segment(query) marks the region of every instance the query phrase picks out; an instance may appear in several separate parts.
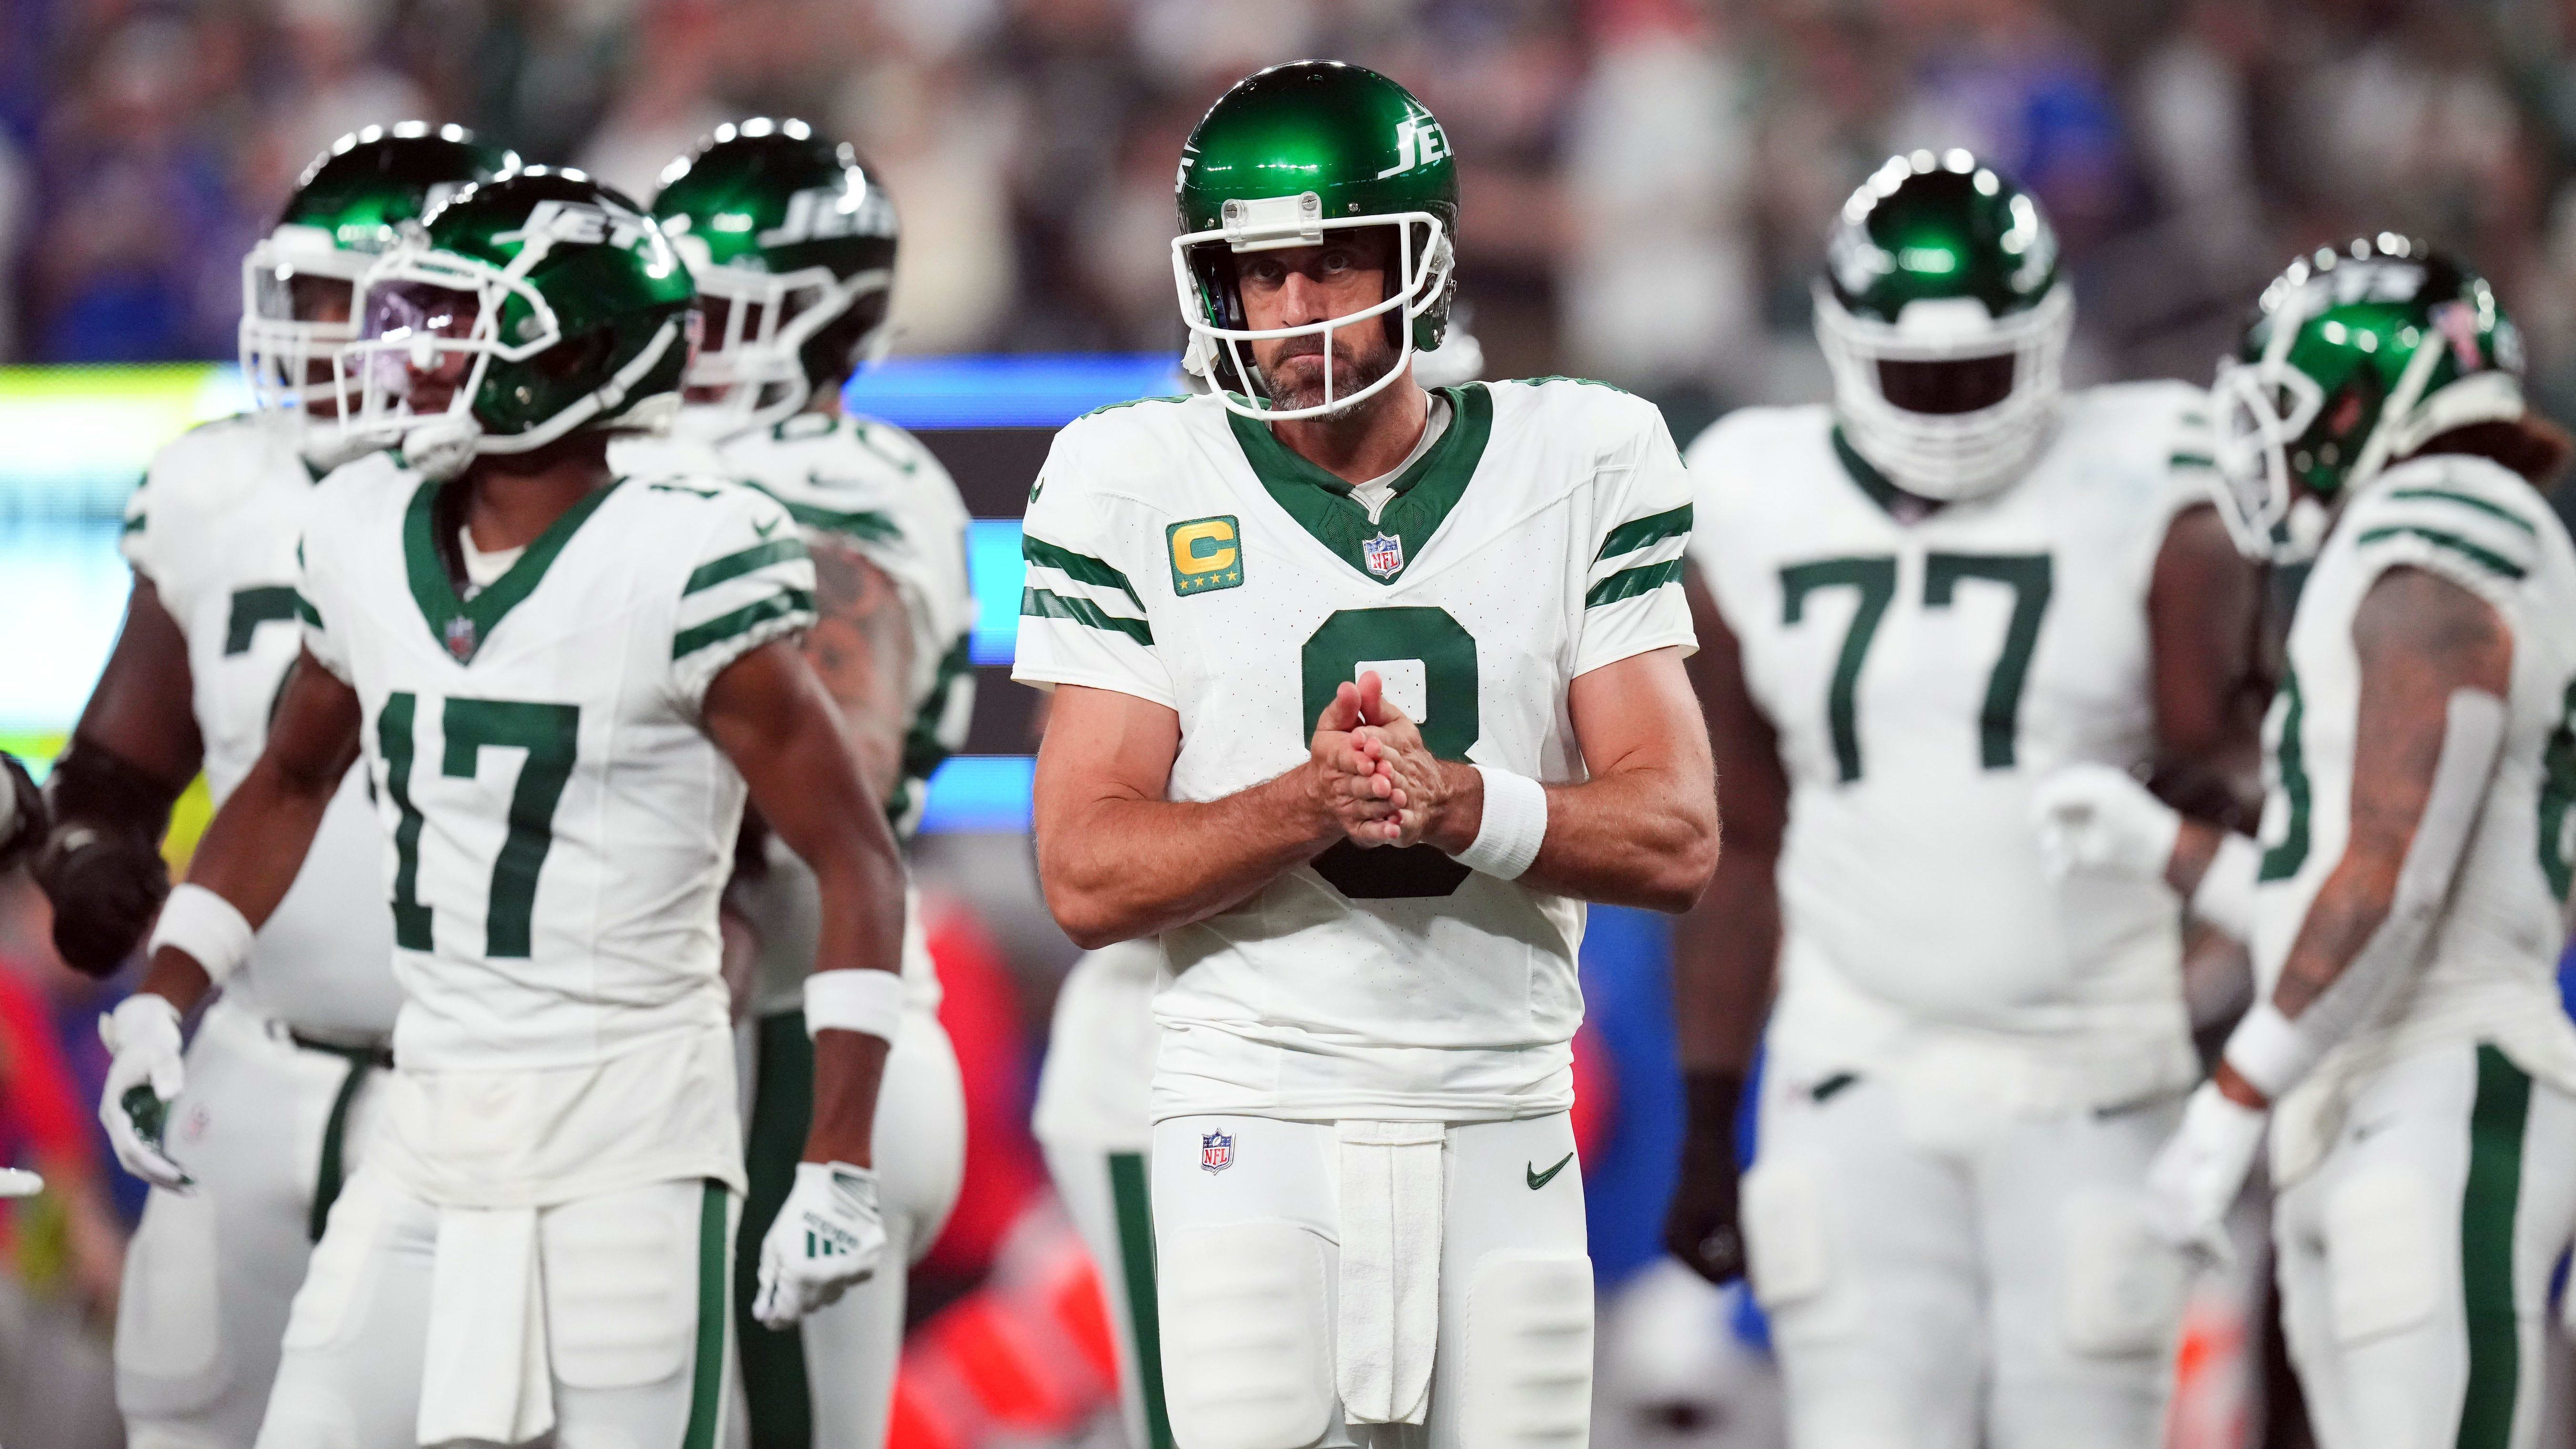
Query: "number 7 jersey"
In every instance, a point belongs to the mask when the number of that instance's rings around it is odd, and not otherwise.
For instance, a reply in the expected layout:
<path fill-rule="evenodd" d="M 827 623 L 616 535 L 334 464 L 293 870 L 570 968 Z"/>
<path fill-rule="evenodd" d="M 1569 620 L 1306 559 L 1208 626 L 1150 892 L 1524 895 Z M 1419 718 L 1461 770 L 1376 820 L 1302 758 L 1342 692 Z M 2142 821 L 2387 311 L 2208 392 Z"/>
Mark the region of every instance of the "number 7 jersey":
<path fill-rule="evenodd" d="M 747 789 L 702 728 L 705 690 L 741 654 L 811 623 L 812 564 L 783 507 L 746 487 L 695 478 L 627 478 L 588 496 L 546 530 L 495 583 L 461 599 L 437 536 L 441 485 L 388 471 L 326 480 L 307 522 L 299 586 L 307 649 L 360 697 L 364 756 L 376 784 L 403 1005 L 395 1028 L 397 1157 L 435 1200 L 453 1200 L 489 1177 L 579 1176 L 593 1189 L 691 1175 L 738 1177 L 726 992 L 719 978 L 718 906 Z M 541 1108 L 564 1087 L 548 1121 L 475 1129 L 475 1077 L 489 1082 L 495 1119 Z"/>
<path fill-rule="evenodd" d="M 2069 395 L 2054 437 L 2025 476 L 2000 493 L 1900 521 L 1904 501 L 1840 439 L 1826 407 L 1745 410 L 1723 419 L 1690 448 L 1701 526 L 1692 554 L 1740 647 L 1744 683 L 1776 734 L 1792 796 L 1777 874 L 1785 927 L 1773 1050 L 1817 1073 L 1874 1065 L 1918 1024 L 2048 1042 L 2095 1096 L 2142 1094 L 2188 1082 L 2193 1071 L 2178 986 L 2179 904 L 2162 884 L 2081 875 L 2058 887 L 2042 877 L 2026 810 L 2034 782 L 2076 760 L 2133 768 L 2152 758 L 2155 726 L 2146 597 L 2170 519 L 2202 496 L 2206 423 L 2201 392 L 2178 384 L 2131 384 Z"/>
<path fill-rule="evenodd" d="M 1692 516 L 1685 475 L 1653 407 L 1607 386 L 1557 379 L 1440 389 L 1446 427 L 1401 473 L 1374 518 L 1346 486 L 1210 396 L 1129 404 L 1081 418 L 1059 433 L 1027 513 L 1017 679 L 1120 691 L 1175 709 L 1182 733 L 1168 798 L 1199 802 L 1234 794 L 1304 763 L 1316 719 L 1342 682 L 1374 669 L 1435 753 L 1564 784 L 1585 778 L 1566 698 L 1577 675 L 1650 650 L 1694 643 L 1678 579 Z M 1227 1112 L 1315 1119 L 1489 1120 L 1561 1111 L 1571 1104 L 1570 1042 L 1582 1015 L 1574 964 L 1585 913 L 1580 902 L 1469 870 L 1431 847 L 1361 850 L 1344 842 L 1219 915 L 1161 937 L 1177 980 L 1159 996 L 1154 1115 Z"/>

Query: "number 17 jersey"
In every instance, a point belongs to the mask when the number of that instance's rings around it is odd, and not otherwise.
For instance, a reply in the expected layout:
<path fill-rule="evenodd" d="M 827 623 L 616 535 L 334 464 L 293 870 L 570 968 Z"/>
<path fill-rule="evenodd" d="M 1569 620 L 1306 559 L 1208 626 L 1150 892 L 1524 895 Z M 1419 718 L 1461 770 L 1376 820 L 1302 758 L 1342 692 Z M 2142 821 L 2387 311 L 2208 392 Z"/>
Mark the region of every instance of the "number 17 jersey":
<path fill-rule="evenodd" d="M 496 582 L 463 598 L 452 582 L 438 534 L 462 513 L 438 508 L 442 485 L 385 469 L 363 478 L 345 470 L 323 484 L 307 521 L 300 586 L 307 649 L 359 696 L 366 763 L 375 779 L 403 1005 L 396 1022 L 386 1161 L 429 1201 L 486 1206 L 536 1205 L 687 1176 L 739 1182 L 739 1133 L 716 913 L 746 795 L 743 779 L 703 730 L 701 706 L 716 676 L 747 651 L 812 622 L 812 563 L 784 508 L 745 487 L 701 478 L 628 478 L 589 494 L 535 540 Z"/>
<path fill-rule="evenodd" d="M 2155 728 L 2147 604 L 2154 566 L 2172 517 L 2203 497 L 2207 456 L 2204 395 L 2178 383 L 2091 388 L 2064 400 L 2054 437 L 2009 488 L 1919 516 L 1842 440 L 1826 407 L 1745 410 L 1721 420 L 1690 448 L 1701 529 L 1691 550 L 1740 649 L 1745 687 L 1773 727 L 1791 798 L 1777 874 L 1785 929 L 1771 1048 L 1791 1069 L 1818 1074 L 1880 1067 L 1909 1042 L 1961 1032 L 2030 1049 L 2038 1076 L 2101 1103 L 2185 1084 L 2194 1073 L 2179 990 L 2179 902 L 2164 885 L 2081 873 L 2059 886 L 2042 875 L 2027 811 L 2033 784 L 2061 765 L 2084 760 L 2133 769 L 2152 758 Z"/>
<path fill-rule="evenodd" d="M 1182 733 L 1168 798 L 1212 801 L 1268 780 L 1306 761 L 1315 720 L 1341 683 L 1373 669 L 1437 755 L 1565 784 L 1585 777 L 1566 702 L 1576 676 L 1653 649 L 1694 644 L 1678 580 L 1692 512 L 1677 453 L 1652 406 L 1603 385 L 1549 379 L 1440 390 L 1446 429 L 1399 474 L 1375 515 L 1346 486 L 1210 396 L 1133 404 L 1081 418 L 1058 435 L 1025 519 L 1026 576 L 1015 678 L 1120 691 L 1175 709 Z M 1306 1119 L 1492 1120 L 1562 1111 L 1571 1104 L 1570 1042 L 1582 1016 L 1574 962 L 1585 916 L 1581 902 L 1470 870 L 1429 846 L 1362 850 L 1343 842 L 1218 915 L 1162 936 L 1175 981 L 1156 998 L 1155 1117 L 1224 1112 Z"/>

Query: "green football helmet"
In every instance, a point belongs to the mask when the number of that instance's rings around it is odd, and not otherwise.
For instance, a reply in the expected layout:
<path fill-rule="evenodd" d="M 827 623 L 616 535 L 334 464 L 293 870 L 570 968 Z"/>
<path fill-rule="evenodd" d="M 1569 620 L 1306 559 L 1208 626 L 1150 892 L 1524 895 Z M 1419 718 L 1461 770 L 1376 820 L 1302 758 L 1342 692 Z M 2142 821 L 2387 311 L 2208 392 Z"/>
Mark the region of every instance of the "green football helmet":
<path fill-rule="evenodd" d="M 2522 340 L 2486 280 L 2417 239 L 2383 233 L 2298 259 L 2265 288 L 2235 356 L 2221 359 L 2213 389 L 2221 511 L 2240 550 L 2259 561 L 2298 562 L 2315 556 L 2336 503 L 2441 434 L 2472 424 L 2516 421 L 2525 415 Z"/>
<path fill-rule="evenodd" d="M 653 214 L 696 280 L 705 329 L 684 383 L 693 400 L 683 411 L 684 426 L 717 437 L 781 421 L 807 407 L 816 386 L 830 386 L 881 354 L 892 333 L 886 318 L 899 234 L 894 205 L 848 144 L 823 141 L 802 121 L 758 118 L 721 127 L 694 152 L 665 169 Z"/>
<path fill-rule="evenodd" d="M 1231 87 L 1201 119 L 1184 148 L 1175 185 L 1181 235 L 1172 244 L 1178 302 L 1192 338 L 1183 367 L 1209 377 L 1229 410 L 1268 421 L 1310 417 L 1348 407 L 1390 384 L 1416 353 L 1437 347 L 1445 335 L 1454 289 L 1453 242 L 1459 200 L 1455 164 L 1441 125 L 1409 91 L 1377 72 L 1337 62 L 1303 61 L 1262 70 Z M 1235 263 L 1241 254 L 1322 244 L 1327 231 L 1387 226 L 1395 231 L 1397 264 L 1387 297 L 1368 308 L 1308 325 L 1254 331 L 1247 324 Z M 1243 343 L 1314 334 L 1326 337 L 1324 401 L 1303 409 L 1276 409 Z M 1331 332 L 1382 317 L 1399 356 L 1385 376 L 1345 394 L 1334 389 Z"/>
<path fill-rule="evenodd" d="M 466 186 L 494 179 L 519 167 L 516 153 L 478 142 L 464 127 L 408 121 L 388 127 L 372 126 L 342 137 L 307 167 L 275 228 L 250 249 L 243 261 L 243 314 L 238 333 L 239 360 L 255 408 L 305 407 L 333 399 L 332 385 L 315 377 L 315 367 L 359 334 L 351 289 L 369 264 L 396 241 L 399 224 L 422 216 Z M 310 316 L 315 311 L 342 313 L 335 321 Z"/>
<path fill-rule="evenodd" d="M 2073 295 L 2059 274 L 2057 240 L 2034 198 L 1966 150 L 1924 151 L 1889 158 L 1848 200 L 1828 235 L 1825 270 L 1814 286 L 1817 335 L 1833 379 L 1837 421 L 1853 448 L 1897 485 L 1923 497 L 1951 501 L 1990 494 L 2016 479 L 2048 436 L 2062 389 L 2063 358 L 2073 323 Z"/>
<path fill-rule="evenodd" d="M 695 294 L 687 270 L 649 215 L 627 197 L 575 170 L 532 167 L 461 192 L 372 265 L 358 283 L 362 338 L 343 350 L 340 374 L 345 425 L 375 442 L 400 441 L 407 463 L 433 476 L 455 472 L 478 454 L 529 452 L 581 429 L 659 431 L 676 411 Z"/>

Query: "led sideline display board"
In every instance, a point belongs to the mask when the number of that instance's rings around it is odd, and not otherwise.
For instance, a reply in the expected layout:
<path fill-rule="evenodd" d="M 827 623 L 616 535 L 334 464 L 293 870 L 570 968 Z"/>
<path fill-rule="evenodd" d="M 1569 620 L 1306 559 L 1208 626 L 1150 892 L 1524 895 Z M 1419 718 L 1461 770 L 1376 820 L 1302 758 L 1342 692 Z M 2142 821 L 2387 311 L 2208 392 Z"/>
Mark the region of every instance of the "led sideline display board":
<path fill-rule="evenodd" d="M 59 750 L 115 638 L 131 582 L 116 546 L 125 502 L 156 449 L 191 426 L 238 412 L 248 401 L 237 370 L 231 364 L 0 368 L 0 580 L 0 746 L 45 765 Z M 1021 589 L 1019 515 L 1054 428 L 1096 407 L 1180 390 L 1169 354 L 893 358 L 856 377 L 844 397 L 849 408 L 913 430 L 953 473 L 973 515 L 968 563 L 979 605 L 972 643 L 980 694 L 968 752 L 949 762 L 932 782 L 924 829 L 991 832 L 1026 829 L 1032 748 L 1029 693 L 1008 683 Z"/>

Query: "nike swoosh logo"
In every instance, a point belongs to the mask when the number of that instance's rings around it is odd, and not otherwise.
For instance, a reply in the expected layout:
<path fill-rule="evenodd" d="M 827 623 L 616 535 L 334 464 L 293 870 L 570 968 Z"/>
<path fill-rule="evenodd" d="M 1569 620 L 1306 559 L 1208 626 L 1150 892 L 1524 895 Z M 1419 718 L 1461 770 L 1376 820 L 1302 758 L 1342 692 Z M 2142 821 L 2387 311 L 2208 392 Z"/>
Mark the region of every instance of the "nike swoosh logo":
<path fill-rule="evenodd" d="M 1543 1188 L 1571 1162 L 1575 1154 L 1570 1151 L 1564 1158 L 1543 1172 L 1538 1171 L 1533 1164 L 1526 1165 L 1527 1186 L 1533 1191 Z"/>
<path fill-rule="evenodd" d="M 753 525 L 756 535 L 764 539 L 770 536 L 777 528 L 779 520 L 774 519 L 761 523 L 757 523 Z"/>

